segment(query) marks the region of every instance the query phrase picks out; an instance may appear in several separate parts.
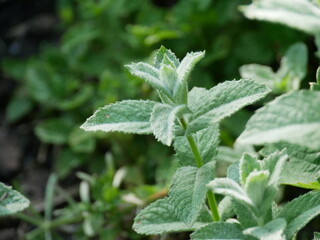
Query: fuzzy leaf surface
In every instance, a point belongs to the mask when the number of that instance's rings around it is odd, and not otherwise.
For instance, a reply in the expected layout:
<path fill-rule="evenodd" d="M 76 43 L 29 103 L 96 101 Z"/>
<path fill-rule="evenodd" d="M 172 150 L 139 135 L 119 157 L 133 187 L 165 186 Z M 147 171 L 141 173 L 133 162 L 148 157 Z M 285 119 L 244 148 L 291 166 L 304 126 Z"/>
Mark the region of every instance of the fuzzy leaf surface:
<path fill-rule="evenodd" d="M 248 175 L 245 186 L 244 187 L 245 191 L 250 199 L 251 199 L 256 207 L 259 207 L 264 200 L 265 202 L 264 195 L 264 194 L 268 184 L 269 172 L 270 171 L 253 171 Z"/>
<path fill-rule="evenodd" d="M 179 78 L 180 81 L 183 82 L 187 80 L 192 70 L 196 64 L 198 62 L 204 57 L 205 53 L 205 51 L 201 51 L 203 52 L 197 52 L 187 53 L 187 54 L 183 59 L 180 64 L 177 70 Z"/>
<path fill-rule="evenodd" d="M 266 85 L 271 88 L 273 88 L 273 80 L 278 78 L 277 77 L 277 76 L 269 66 L 265 66 L 257 64 L 247 64 L 249 65 L 244 65 L 240 67 L 239 71 L 242 78 L 251 79 L 258 82 Z"/>
<path fill-rule="evenodd" d="M 191 236 L 191 240 L 243 240 L 247 240 L 246 236 L 242 233 L 242 230 L 239 224 L 233 223 L 220 222 L 216 222 L 208 225 L 194 232 Z"/>
<path fill-rule="evenodd" d="M 320 8 L 318 7 L 310 1 L 304 0 L 280 0 L 282 1 L 274 0 L 257 0 L 250 5 L 241 7 L 245 16 L 250 19 L 255 19 L 268 21 L 283 24 L 288 26 L 305 32 L 314 35 L 320 32 Z"/>
<path fill-rule="evenodd" d="M 127 133 L 149 134 L 152 133 L 150 122 L 151 113 L 156 103 L 157 102 L 138 100 L 127 100 L 108 105 L 97 110 L 94 115 L 87 119 L 85 123 L 80 127 L 87 131 L 95 131 L 100 130 L 106 132 L 117 131 Z"/>
<path fill-rule="evenodd" d="M 152 235 L 174 232 L 188 231 L 192 231 L 199 228 L 204 226 L 210 222 L 210 218 L 205 216 L 200 216 L 198 221 L 193 224 L 193 226 L 189 226 L 183 222 L 178 219 L 174 214 L 174 208 L 170 204 L 167 197 L 163 199 L 160 199 L 153 203 L 148 206 L 139 213 L 136 217 L 134 221 L 133 229 L 139 234 Z M 202 215 L 206 215 L 210 214 L 206 211 L 203 211 Z"/>
<path fill-rule="evenodd" d="M 146 63 L 140 62 L 138 63 L 134 63 L 127 65 L 126 66 L 132 75 L 140 78 L 144 80 L 154 88 L 168 96 L 170 96 L 170 92 L 169 90 L 160 79 L 160 71 L 156 68 Z"/>
<path fill-rule="evenodd" d="M 180 63 L 178 59 L 175 55 L 171 50 L 167 49 L 163 46 L 161 46 L 159 50 L 158 50 L 154 59 L 154 66 L 160 70 L 161 64 L 166 55 L 169 59 L 170 59 L 170 61 L 174 63 L 174 64 L 177 69 Z"/>
<path fill-rule="evenodd" d="M 305 77 L 307 69 L 308 54 L 306 45 L 304 43 L 300 42 L 291 46 L 287 51 L 285 55 L 281 60 L 281 63 L 280 68 L 277 73 L 282 79 L 288 79 L 286 85 L 288 90 L 297 90 L 299 89 L 301 80 Z"/>
<path fill-rule="evenodd" d="M 250 228 L 245 230 L 244 233 L 252 236 L 255 237 L 260 240 L 286 240 L 284 233 L 284 231 L 286 226 L 286 222 L 283 218 L 279 218 L 270 222 L 263 226 Z"/>
<path fill-rule="evenodd" d="M 192 134 L 197 145 L 201 156 L 204 163 L 207 163 L 215 160 L 217 153 L 217 149 L 219 142 L 219 129 L 218 125 L 213 125 L 209 127 Z M 184 166 L 197 166 L 191 149 L 187 139 L 185 136 L 180 136 L 175 138 L 174 143 L 174 147 L 177 154 L 176 155 L 178 159 L 180 164 Z"/>
<path fill-rule="evenodd" d="M 317 179 L 320 175 L 320 154 L 319 150 L 314 150 L 295 144 L 281 142 L 277 143 L 271 144 L 262 149 L 260 152 L 263 155 L 269 155 L 276 151 L 286 148 L 286 152 L 289 157 L 289 161 L 285 161 L 285 167 L 281 170 L 280 181 L 283 184 L 288 184 L 304 188 L 314 189 L 318 189 L 320 186 L 317 182 Z"/>
<path fill-rule="evenodd" d="M 320 92 L 315 91 L 301 90 L 301 91 L 289 93 L 281 96 L 260 109 L 254 114 L 248 122 L 244 131 L 237 140 L 241 143 L 252 144 L 263 144 L 284 141 L 315 149 L 315 150 L 320 149 L 320 141 L 317 140 L 320 138 L 320 113 L 319 108 L 320 96 Z"/>
<path fill-rule="evenodd" d="M 278 215 L 278 218 L 283 218 L 287 221 L 287 226 L 285 232 L 288 239 L 290 239 L 302 228 L 312 219 L 320 214 L 320 191 L 313 191 L 305 194 L 297 198 L 287 204 Z"/>
<path fill-rule="evenodd" d="M 214 87 L 208 90 L 203 88 L 193 88 L 188 95 L 188 106 L 192 113 L 193 113 L 189 121 L 188 132 L 189 134 L 204 128 L 214 123 L 218 122 L 234 113 L 240 109 L 248 105 L 253 103 L 267 95 L 270 91 L 268 88 L 260 84 L 250 80 L 243 79 L 236 81 L 228 81 L 221 83 Z"/>
<path fill-rule="evenodd" d="M 16 213 L 17 212 L 21 211 L 28 207 L 30 205 L 30 201 L 21 194 L 2 183 L 0 181 L 0 216 L 4 216 Z"/>
<path fill-rule="evenodd" d="M 205 202 L 207 190 L 206 184 L 210 182 L 214 178 L 215 172 L 215 162 L 211 162 L 204 165 L 200 168 L 188 166 L 179 168 L 173 178 L 169 193 L 169 200 L 170 204 L 174 207 L 175 214 L 179 219 L 191 227 L 198 217 L 203 206 Z"/>
<path fill-rule="evenodd" d="M 231 197 L 231 198 L 236 200 L 244 204 L 249 206 L 254 207 L 254 202 L 250 199 L 246 193 L 241 187 L 239 184 L 232 180 L 228 178 L 217 178 L 209 183 L 207 186 L 214 192 L 220 194 Z"/>
<path fill-rule="evenodd" d="M 174 137 L 175 123 L 176 120 L 180 113 L 186 110 L 186 106 L 184 105 L 173 106 L 165 104 L 157 103 L 154 107 L 152 112 L 151 115 L 150 121 L 153 132 L 156 138 L 164 144 L 170 146 Z"/>

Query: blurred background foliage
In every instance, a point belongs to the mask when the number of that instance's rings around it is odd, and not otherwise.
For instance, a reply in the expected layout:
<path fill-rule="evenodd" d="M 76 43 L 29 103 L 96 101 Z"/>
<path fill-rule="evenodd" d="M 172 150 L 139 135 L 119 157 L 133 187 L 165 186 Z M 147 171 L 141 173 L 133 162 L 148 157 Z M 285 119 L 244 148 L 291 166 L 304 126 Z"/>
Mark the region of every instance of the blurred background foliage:
<path fill-rule="evenodd" d="M 1 174 L 2 179 L 18 186 L 29 176 L 23 172 L 28 169 L 35 174 L 42 169 L 46 169 L 45 180 L 52 171 L 59 180 L 59 184 L 47 185 L 59 196 L 66 200 L 56 202 L 56 196 L 53 196 L 53 209 L 48 208 L 44 209 L 35 207 L 35 212 L 19 216 L 33 225 L 24 228 L 23 232 L 29 232 L 26 239 L 67 239 L 151 239 L 136 235 L 131 229 L 132 219 L 137 208 L 166 194 L 170 177 L 177 165 L 172 150 L 154 141 L 152 137 L 117 134 L 87 133 L 78 128 L 97 108 L 116 101 L 129 98 L 134 99 L 156 98 L 154 91 L 140 79 L 130 76 L 124 65 L 131 62 L 144 61 L 151 61 L 155 50 L 163 45 L 175 52 L 180 58 L 190 51 L 206 50 L 206 57 L 192 74 L 190 86 L 210 87 L 222 81 L 240 78 L 239 69 L 242 65 L 254 63 L 269 66 L 275 71 L 280 68 L 281 60 L 291 45 L 297 42 L 304 42 L 310 52 L 306 74 L 309 79 L 314 79 L 308 75 L 314 72 L 318 64 L 313 64 L 315 48 L 312 37 L 281 25 L 263 22 L 250 21 L 244 18 L 238 10 L 239 5 L 247 4 L 251 1 L 175 0 L 94 0 L 56 0 L 54 4 L 54 21 L 50 30 L 55 37 L 49 41 L 41 41 L 31 53 L 21 56 L 14 54 L 4 47 L 2 62 L 2 78 L 10 83 L 9 91 L 2 95 L 1 126 L 8 134 L 13 133 L 23 139 L 19 169 Z M 255 109 L 254 106 L 241 111 L 222 123 L 221 132 L 222 145 L 233 146 L 234 141 Z M 52 216 L 50 227 L 41 224 L 43 210 Z M 20 31 L 16 27 L 8 38 L 16 40 L 20 38 L 13 33 Z M 36 223 L 26 217 L 28 216 L 40 220 Z M 76 191 L 70 191 L 74 186 Z M 303 81 L 302 86 L 308 85 Z M 33 200 L 33 196 L 27 196 Z"/>

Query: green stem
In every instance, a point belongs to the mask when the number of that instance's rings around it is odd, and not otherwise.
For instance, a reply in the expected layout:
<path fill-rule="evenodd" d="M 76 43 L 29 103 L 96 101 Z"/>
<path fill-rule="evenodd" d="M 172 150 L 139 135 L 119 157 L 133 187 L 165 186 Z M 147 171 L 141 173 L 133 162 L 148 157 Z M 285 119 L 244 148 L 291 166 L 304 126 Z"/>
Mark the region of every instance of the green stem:
<path fill-rule="evenodd" d="M 214 193 L 213 192 L 209 190 L 207 194 L 207 196 L 209 207 L 211 211 L 212 215 L 214 221 L 220 221 L 220 218 L 218 210 L 217 204 Z M 203 161 L 201 156 L 197 145 L 192 135 L 187 136 L 187 138 L 188 141 L 191 149 L 193 153 L 198 169 L 199 168 L 202 166 L 203 166 Z M 186 119 L 181 118 L 180 121 L 183 128 L 185 131 L 187 128 L 187 124 L 185 120 Z"/>

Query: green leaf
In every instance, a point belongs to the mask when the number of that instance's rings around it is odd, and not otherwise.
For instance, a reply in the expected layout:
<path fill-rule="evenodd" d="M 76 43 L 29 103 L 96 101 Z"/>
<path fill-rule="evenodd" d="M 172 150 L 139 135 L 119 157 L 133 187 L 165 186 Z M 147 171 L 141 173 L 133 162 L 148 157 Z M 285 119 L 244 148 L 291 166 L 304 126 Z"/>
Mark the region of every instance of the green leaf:
<path fill-rule="evenodd" d="M 282 152 L 277 151 L 271 154 L 261 162 L 261 169 L 266 170 L 268 170 L 270 173 L 269 181 L 269 185 L 271 185 L 277 188 L 277 187 L 280 182 L 281 175 L 282 173 L 287 160 L 288 160 L 288 155 L 287 155 L 285 150 L 281 151 Z"/>
<path fill-rule="evenodd" d="M 197 52 L 187 53 L 187 54 L 183 59 L 180 64 L 177 70 L 180 82 L 188 81 L 187 80 L 190 74 L 196 63 L 200 61 L 204 56 L 205 55 L 205 51 L 201 51 L 203 52 Z"/>
<path fill-rule="evenodd" d="M 215 162 L 211 162 L 202 166 L 201 168 L 193 167 L 183 167 L 179 168 L 173 178 L 169 193 L 169 203 L 173 206 L 175 214 L 179 219 L 191 227 L 198 217 L 200 212 L 204 205 L 207 191 L 206 184 L 214 178 L 215 172 Z"/>
<path fill-rule="evenodd" d="M 158 50 L 156 55 L 154 59 L 154 66 L 159 69 L 160 69 L 162 63 L 165 56 L 167 56 L 174 64 L 177 69 L 180 64 L 180 63 L 176 56 L 175 55 L 171 50 L 167 49 L 163 46 L 161 46 L 159 50 Z"/>
<path fill-rule="evenodd" d="M 150 122 L 152 129 L 153 132 L 156 138 L 164 144 L 170 146 L 175 136 L 175 123 L 181 114 L 182 113 L 187 110 L 185 105 L 183 105 L 173 106 L 165 104 L 157 103 L 154 107 L 152 112 L 151 115 Z"/>
<path fill-rule="evenodd" d="M 320 110 L 319 112 L 320 92 L 304 90 L 301 91 L 289 93 L 281 96 L 276 99 L 257 111 L 248 122 L 245 130 L 238 139 L 239 143 L 250 144 L 263 144 L 284 141 L 311 148 L 315 150 L 320 149 L 320 141 L 317 140 L 320 138 Z"/>
<path fill-rule="evenodd" d="M 287 227 L 285 233 L 288 239 L 290 239 L 302 228 L 312 219 L 320 214 L 320 191 L 312 191 L 297 198 L 285 205 L 285 206 L 279 214 L 277 218 L 284 218 L 287 223 Z"/>
<path fill-rule="evenodd" d="M 199 131 L 193 134 L 193 137 L 198 147 L 201 156 L 204 163 L 207 163 L 216 159 L 217 151 L 217 147 L 219 143 L 219 129 L 218 125 L 213 125 L 205 129 Z M 180 137 L 176 137 L 174 141 L 174 146 L 176 153 L 178 159 L 180 164 L 186 166 L 190 165 L 191 166 L 196 166 L 195 159 L 187 139 L 185 135 Z"/>
<path fill-rule="evenodd" d="M 247 18 L 251 19 L 255 19 L 269 21 L 284 24 L 288 26 L 305 32 L 311 34 L 316 34 L 320 32 L 320 8 L 318 7 L 310 1 L 304 0 L 280 0 L 282 1 L 274 0 L 258 0 L 247 6 L 242 6 L 242 10 Z"/>
<path fill-rule="evenodd" d="M 167 88 L 164 83 L 160 78 L 160 71 L 156 68 L 148 64 L 141 62 L 137 63 L 133 63 L 129 65 L 126 65 L 131 74 L 144 80 L 154 88 L 159 91 L 163 93 L 168 97 L 170 98 L 171 94 L 170 93 L 170 89 Z"/>
<path fill-rule="evenodd" d="M 42 142 L 56 144 L 63 144 L 67 142 L 68 140 L 69 132 L 71 131 L 72 127 L 72 122 L 68 120 L 70 119 L 59 118 L 56 118 L 52 119 L 48 119 L 39 123 L 35 128 L 34 130 L 36 135 Z"/>
<path fill-rule="evenodd" d="M 152 110 L 156 103 L 157 102 L 138 100 L 126 100 L 128 101 L 123 101 L 112 104 L 99 109 L 94 113 L 94 115 L 87 119 L 85 123 L 80 127 L 87 131 L 95 131 L 100 130 L 106 132 L 117 131 L 127 133 L 149 134 L 153 132 L 149 121 L 150 119 Z"/>
<path fill-rule="evenodd" d="M 278 78 L 277 76 L 270 67 L 257 64 L 247 64 L 249 65 L 244 65 L 240 67 L 239 71 L 242 78 L 251 79 L 262 84 L 264 84 L 273 89 L 274 87 L 273 82 Z"/>
<path fill-rule="evenodd" d="M 312 240 L 320 240 L 320 233 L 319 232 L 315 232 L 314 235 L 314 239 Z"/>
<path fill-rule="evenodd" d="M 319 150 L 314 150 L 295 144 L 281 142 L 268 145 L 260 151 L 260 154 L 265 155 L 269 155 L 278 150 L 281 150 L 285 148 L 290 160 L 286 162 L 281 172 L 280 181 L 283 184 L 288 184 L 304 188 L 317 189 L 319 184 L 316 184 L 317 178 L 320 174 L 320 154 Z"/>
<path fill-rule="evenodd" d="M 239 202 L 243 203 L 243 204 L 251 207 L 255 207 L 255 205 L 253 201 L 249 198 L 247 194 L 241 187 L 237 182 L 228 178 L 217 178 L 209 183 L 207 186 L 214 192 L 218 194 L 220 194 L 231 197 L 231 198 L 236 200 Z"/>
<path fill-rule="evenodd" d="M 248 78 L 261 83 L 265 84 L 276 92 L 285 92 L 289 91 L 298 90 L 300 86 L 300 83 L 306 74 L 308 53 L 307 55 L 307 48 L 304 43 L 296 43 L 290 47 L 284 56 L 281 60 L 281 64 L 279 70 L 275 74 L 270 67 L 256 64 L 245 65 L 240 68 L 240 73 L 242 78 Z"/>
<path fill-rule="evenodd" d="M 256 158 L 256 157 L 251 156 L 250 154 L 244 153 L 241 159 L 240 160 L 240 170 L 241 184 L 244 186 L 246 182 L 247 178 L 250 174 L 252 172 L 255 170 L 260 170 L 260 164 Z"/>
<path fill-rule="evenodd" d="M 284 84 L 287 90 L 298 90 L 300 86 L 300 83 L 305 76 L 306 76 L 308 56 L 307 49 L 306 45 L 303 43 L 296 43 L 289 48 L 285 55 L 281 60 L 281 65 L 277 73 L 277 74 L 281 79 L 283 83 L 283 80 L 287 80 L 286 84 L 282 83 L 280 84 Z"/>
<path fill-rule="evenodd" d="M 242 240 L 248 239 L 243 235 L 240 225 L 235 223 L 217 222 L 208 225 L 198 230 L 191 234 L 191 240 Z"/>
<path fill-rule="evenodd" d="M 178 82 L 178 76 L 176 70 L 170 66 L 164 65 L 162 65 L 160 69 L 160 78 L 161 80 L 169 91 L 170 91 L 171 95 L 173 95 L 173 90 Z"/>
<path fill-rule="evenodd" d="M 270 90 L 263 85 L 250 80 L 243 79 L 238 81 L 227 81 L 219 84 L 209 90 L 202 88 L 194 88 L 189 92 L 188 99 L 188 107 L 193 113 L 189 120 L 188 131 L 189 134 L 204 128 L 214 123 L 218 122 L 242 108 L 264 97 Z"/>
<path fill-rule="evenodd" d="M 23 210 L 29 206 L 31 202 L 18 192 L 0 182 L 0 216 L 3 216 L 10 215 Z"/>
<path fill-rule="evenodd" d="M 279 218 L 270 222 L 263 226 L 250 228 L 245 230 L 244 233 L 252 236 L 255 237 L 260 240 L 286 240 L 284 233 L 284 231 L 286 226 L 286 222 L 283 218 Z"/>
<path fill-rule="evenodd" d="M 193 226 L 189 226 L 183 222 L 178 219 L 174 214 L 174 208 L 169 204 L 168 198 L 164 198 L 156 201 L 148 206 L 139 213 L 136 217 L 134 221 L 133 228 L 138 234 L 153 235 L 173 232 L 190 231 L 200 228 L 208 224 L 208 221 L 203 221 L 203 217 L 200 216 L 198 221 L 193 224 Z M 206 211 L 202 214 L 208 214 Z"/>
<path fill-rule="evenodd" d="M 33 103 L 29 97 L 17 94 L 10 99 L 10 101 L 6 108 L 6 118 L 9 123 L 11 123 L 19 120 L 29 113 L 32 109 L 33 105 Z"/>
<path fill-rule="evenodd" d="M 256 170 L 251 172 L 248 176 L 246 180 L 246 184 L 244 186 L 245 192 L 246 192 L 248 197 L 249 197 L 256 207 L 259 207 L 262 203 L 262 202 L 266 200 L 264 197 L 266 189 L 268 185 L 269 173 L 269 171 L 256 171 Z"/>

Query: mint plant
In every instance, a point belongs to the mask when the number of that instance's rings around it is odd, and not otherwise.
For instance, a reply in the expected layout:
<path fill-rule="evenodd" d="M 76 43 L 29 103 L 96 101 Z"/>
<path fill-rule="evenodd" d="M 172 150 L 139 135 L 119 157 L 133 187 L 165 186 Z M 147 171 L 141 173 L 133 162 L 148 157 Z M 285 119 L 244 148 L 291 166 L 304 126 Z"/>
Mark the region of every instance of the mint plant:
<path fill-rule="evenodd" d="M 190 238 L 194 240 L 225 239 L 246 239 L 277 240 L 293 239 L 297 232 L 307 224 L 311 219 L 320 214 L 320 191 L 311 191 L 293 200 L 281 208 L 275 202 L 279 185 L 284 183 L 310 188 L 317 188 L 317 177 L 319 143 L 318 138 L 318 112 L 315 108 L 320 101 L 317 91 L 305 90 L 289 93 L 279 97 L 259 110 L 249 122 L 243 134 L 239 137 L 238 142 L 253 144 L 271 143 L 261 150 L 260 154 L 265 157 L 260 161 L 258 157 L 246 153 L 228 168 L 227 178 L 215 178 L 219 139 L 219 122 L 245 106 L 255 102 L 267 95 L 271 91 L 266 86 L 255 81 L 246 79 L 226 81 L 208 90 L 196 87 L 189 91 L 187 79 L 196 63 L 204 57 L 204 52 L 188 53 L 181 62 L 177 58 L 170 50 L 160 47 L 152 65 L 140 62 L 127 65 L 128 70 L 135 76 L 142 78 L 157 91 L 161 102 L 145 100 L 127 100 L 108 105 L 97 110 L 81 127 L 88 131 L 100 130 L 106 132 L 117 131 L 126 133 L 153 134 L 157 140 L 168 146 L 173 145 L 180 165 L 173 177 L 168 196 L 151 203 L 136 216 L 133 227 L 135 231 L 141 234 L 152 235 L 185 231 L 193 231 Z M 302 168 L 304 185 L 297 181 L 292 180 L 290 172 L 298 162 Z M 218 205 L 214 194 L 225 195 Z M 303 110 L 292 108 L 293 100 Z M 297 125 L 301 130 L 296 133 Z"/>

